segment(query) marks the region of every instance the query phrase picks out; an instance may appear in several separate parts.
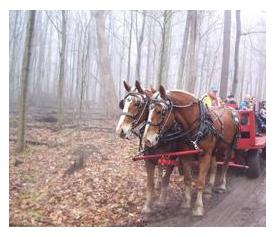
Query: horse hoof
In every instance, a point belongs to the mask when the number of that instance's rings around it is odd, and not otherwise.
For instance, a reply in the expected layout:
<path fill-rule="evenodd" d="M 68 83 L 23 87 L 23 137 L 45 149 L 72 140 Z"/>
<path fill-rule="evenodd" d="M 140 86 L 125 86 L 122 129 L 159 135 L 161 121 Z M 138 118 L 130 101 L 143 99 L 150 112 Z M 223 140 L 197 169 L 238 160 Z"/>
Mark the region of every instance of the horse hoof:
<path fill-rule="evenodd" d="M 191 208 L 191 204 L 186 202 L 183 202 L 181 205 L 181 209 L 185 209 L 183 210 L 190 209 Z"/>
<path fill-rule="evenodd" d="M 153 209 L 147 206 L 144 206 L 141 212 L 143 214 L 149 214 L 153 212 L 152 210 Z"/>
<path fill-rule="evenodd" d="M 217 187 L 213 189 L 215 191 L 213 192 L 220 193 L 225 193 L 227 191 L 225 187 Z"/>
<path fill-rule="evenodd" d="M 194 208 L 192 212 L 193 216 L 198 217 L 200 217 L 204 215 L 204 211 L 203 207 L 197 207 L 195 208 Z"/>

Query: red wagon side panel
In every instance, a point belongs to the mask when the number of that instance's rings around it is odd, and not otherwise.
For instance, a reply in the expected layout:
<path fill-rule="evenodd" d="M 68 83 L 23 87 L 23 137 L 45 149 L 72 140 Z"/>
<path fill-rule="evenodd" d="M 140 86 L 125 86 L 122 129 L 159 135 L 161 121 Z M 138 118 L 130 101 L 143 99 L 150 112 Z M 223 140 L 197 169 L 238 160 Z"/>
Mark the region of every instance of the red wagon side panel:
<path fill-rule="evenodd" d="M 255 145 L 256 133 L 255 116 L 254 111 L 250 110 L 241 110 L 239 112 L 241 124 L 241 139 L 239 140 L 237 148 L 240 149 L 248 149 L 254 146 Z"/>

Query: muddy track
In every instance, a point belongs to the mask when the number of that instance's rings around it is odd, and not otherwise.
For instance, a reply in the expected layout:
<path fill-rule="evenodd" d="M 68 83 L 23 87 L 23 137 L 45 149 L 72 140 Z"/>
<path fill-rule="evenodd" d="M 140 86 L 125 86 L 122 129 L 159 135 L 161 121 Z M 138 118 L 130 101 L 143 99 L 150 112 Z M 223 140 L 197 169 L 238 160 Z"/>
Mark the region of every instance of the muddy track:
<path fill-rule="evenodd" d="M 208 226 L 212 227 L 235 226 L 266 226 L 266 174 L 264 169 L 262 173 L 257 179 L 249 179 L 244 175 L 234 172 L 230 172 L 229 177 L 228 191 L 224 194 L 219 194 L 215 193 L 210 197 L 205 197 L 205 204 L 206 208 L 204 217 L 200 219 L 194 218 L 191 216 L 191 212 L 183 213 L 177 213 L 177 211 L 172 215 L 160 221 L 153 221 L 146 226 Z"/>

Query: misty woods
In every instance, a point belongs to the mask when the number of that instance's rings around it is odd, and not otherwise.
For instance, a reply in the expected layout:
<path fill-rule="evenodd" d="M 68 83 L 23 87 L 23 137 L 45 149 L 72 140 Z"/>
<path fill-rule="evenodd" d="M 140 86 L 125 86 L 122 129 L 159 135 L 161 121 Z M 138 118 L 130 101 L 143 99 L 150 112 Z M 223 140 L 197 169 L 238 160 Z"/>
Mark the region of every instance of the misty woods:
<path fill-rule="evenodd" d="M 152 86 L 157 87 L 161 84 L 170 89 L 176 88 L 191 92 L 200 97 L 209 90 L 210 85 L 214 84 L 218 86 L 220 97 L 224 100 L 231 92 L 239 102 L 247 93 L 259 100 L 265 100 L 266 92 L 266 23 L 265 12 L 229 11 L 178 11 L 166 10 L 164 11 L 10 11 L 9 32 L 10 58 L 9 56 L 10 112 L 21 117 L 27 111 L 29 115 L 41 113 L 49 119 L 56 122 L 60 128 L 67 121 L 82 121 L 94 117 L 116 119 L 118 114 L 118 100 L 124 96 L 123 79 L 133 85 L 136 79 L 145 87 Z"/>

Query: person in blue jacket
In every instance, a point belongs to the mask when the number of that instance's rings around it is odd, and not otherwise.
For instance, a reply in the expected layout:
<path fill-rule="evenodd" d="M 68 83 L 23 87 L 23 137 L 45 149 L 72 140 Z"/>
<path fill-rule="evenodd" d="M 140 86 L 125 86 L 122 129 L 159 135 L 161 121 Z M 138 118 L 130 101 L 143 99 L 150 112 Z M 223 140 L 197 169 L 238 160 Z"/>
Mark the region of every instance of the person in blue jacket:
<path fill-rule="evenodd" d="M 242 110 L 246 110 L 250 109 L 250 95 L 247 94 L 244 98 L 245 99 L 241 101 L 240 104 L 240 109 Z"/>

